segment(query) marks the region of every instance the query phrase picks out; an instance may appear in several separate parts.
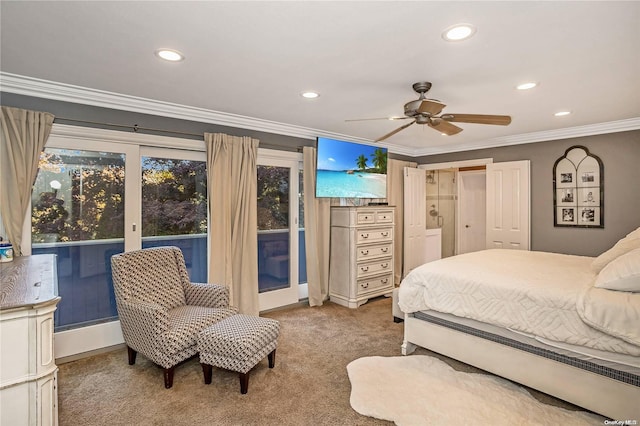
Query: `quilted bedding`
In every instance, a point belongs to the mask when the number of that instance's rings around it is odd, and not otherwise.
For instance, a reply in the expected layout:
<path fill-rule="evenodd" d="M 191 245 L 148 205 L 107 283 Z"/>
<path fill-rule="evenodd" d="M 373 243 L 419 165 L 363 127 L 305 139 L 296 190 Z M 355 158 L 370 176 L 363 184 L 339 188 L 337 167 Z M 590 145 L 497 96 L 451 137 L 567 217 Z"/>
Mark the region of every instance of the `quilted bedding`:
<path fill-rule="evenodd" d="M 399 307 L 407 313 L 430 309 L 484 322 L 551 340 L 612 352 L 640 357 L 640 340 L 638 336 L 638 322 L 632 319 L 636 315 L 640 315 L 640 298 L 625 297 L 623 292 L 615 297 L 605 297 L 606 303 L 602 302 L 603 295 L 593 293 L 593 285 L 596 276 L 589 266 L 594 258 L 543 252 L 497 249 L 492 249 L 455 256 L 424 264 L 408 274 L 402 282 L 399 291 Z M 586 316 L 586 323 L 581 314 Z"/>

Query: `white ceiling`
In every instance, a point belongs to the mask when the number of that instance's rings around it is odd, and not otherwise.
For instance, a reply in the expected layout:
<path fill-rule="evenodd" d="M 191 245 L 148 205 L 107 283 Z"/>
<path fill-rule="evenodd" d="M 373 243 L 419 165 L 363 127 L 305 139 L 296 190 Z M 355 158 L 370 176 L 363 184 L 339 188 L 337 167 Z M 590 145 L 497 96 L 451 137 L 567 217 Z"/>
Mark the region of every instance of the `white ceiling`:
<path fill-rule="evenodd" d="M 383 142 L 393 151 L 415 154 L 458 150 L 524 140 L 566 129 L 594 126 L 624 120 L 625 126 L 640 127 L 640 1 L 566 2 L 361 2 L 177 2 L 58 2 L 1 1 L 1 70 L 4 80 L 17 75 L 264 120 L 311 129 L 319 134 L 341 135 L 356 141 L 373 140 L 407 122 L 389 120 L 348 122 L 344 119 L 402 116 L 404 103 L 417 98 L 410 85 L 420 80 L 434 83 L 428 96 L 448 104 L 444 112 L 512 115 L 513 121 L 509 127 L 459 123 L 464 132 L 446 137 L 425 126 L 414 125 Z M 462 42 L 445 42 L 440 35 L 445 28 L 462 21 L 477 26 L 476 36 Z M 154 51 L 164 46 L 184 52 L 186 59 L 179 63 L 164 63 L 154 56 Z M 516 84 L 536 80 L 540 85 L 531 91 L 516 91 Z M 313 101 L 301 98 L 301 91 L 316 90 L 321 96 Z M 559 110 L 572 110 L 572 115 L 559 118 L 552 115 Z"/>

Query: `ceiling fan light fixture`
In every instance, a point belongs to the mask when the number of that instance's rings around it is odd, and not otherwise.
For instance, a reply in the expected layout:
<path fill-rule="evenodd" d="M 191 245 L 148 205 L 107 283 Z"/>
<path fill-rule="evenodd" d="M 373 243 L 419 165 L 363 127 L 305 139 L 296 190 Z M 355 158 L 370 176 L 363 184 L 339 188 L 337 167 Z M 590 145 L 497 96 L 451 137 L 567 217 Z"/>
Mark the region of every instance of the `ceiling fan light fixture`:
<path fill-rule="evenodd" d="M 442 34 L 442 38 L 447 41 L 460 41 L 465 40 L 473 36 L 477 30 L 475 26 L 467 23 L 463 23 L 461 24 L 457 24 L 446 28 Z"/>
<path fill-rule="evenodd" d="M 319 97 L 319 94 L 316 92 L 310 91 L 306 91 L 301 93 L 301 96 L 307 99 L 314 99 Z"/>
<path fill-rule="evenodd" d="M 527 83 L 518 84 L 520 85 L 516 86 L 516 89 L 521 90 L 528 90 L 536 87 L 538 83 L 534 82 L 525 82 Z"/>
<path fill-rule="evenodd" d="M 569 110 L 565 111 L 560 111 L 555 113 L 554 116 L 559 117 L 566 116 L 571 114 L 571 111 L 567 111 Z"/>
<path fill-rule="evenodd" d="M 166 49 L 162 48 L 164 49 L 159 49 L 155 51 L 156 56 L 164 60 L 172 62 L 177 62 L 182 61 L 185 59 L 184 55 L 180 52 L 176 50 L 170 49 Z"/>

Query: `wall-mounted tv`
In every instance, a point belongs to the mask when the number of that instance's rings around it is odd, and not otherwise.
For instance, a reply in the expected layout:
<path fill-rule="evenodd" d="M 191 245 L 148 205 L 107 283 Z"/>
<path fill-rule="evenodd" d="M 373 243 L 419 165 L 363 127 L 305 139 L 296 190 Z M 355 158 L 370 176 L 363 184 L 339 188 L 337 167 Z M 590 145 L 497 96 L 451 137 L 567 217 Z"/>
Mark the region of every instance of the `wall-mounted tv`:
<path fill-rule="evenodd" d="M 318 137 L 317 142 L 316 185 L 316 197 L 359 198 L 387 198 L 387 160 L 388 156 L 387 149 L 382 147 Z"/>

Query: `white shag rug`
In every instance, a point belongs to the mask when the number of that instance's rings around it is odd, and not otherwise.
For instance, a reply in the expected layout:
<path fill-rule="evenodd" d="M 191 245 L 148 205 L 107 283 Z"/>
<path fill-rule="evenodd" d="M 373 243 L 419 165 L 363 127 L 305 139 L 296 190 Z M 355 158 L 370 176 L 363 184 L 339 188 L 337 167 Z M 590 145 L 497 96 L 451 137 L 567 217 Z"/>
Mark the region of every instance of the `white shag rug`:
<path fill-rule="evenodd" d="M 539 402 L 523 388 L 504 379 L 490 375 L 459 372 L 437 358 L 421 355 L 394 357 L 367 357 L 358 359 L 348 364 L 347 369 L 352 388 L 350 402 L 353 409 L 363 415 L 392 421 L 399 425 L 443 425 L 447 424 L 484 425 L 602 425 L 604 418 L 587 412 L 572 411 Z"/>

